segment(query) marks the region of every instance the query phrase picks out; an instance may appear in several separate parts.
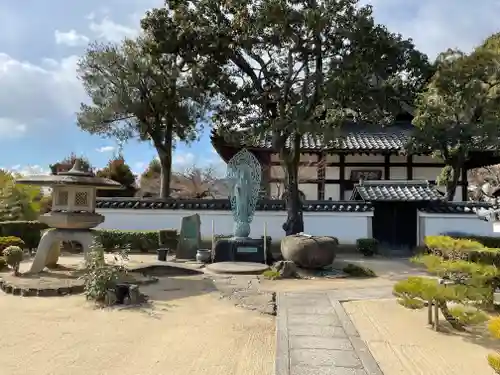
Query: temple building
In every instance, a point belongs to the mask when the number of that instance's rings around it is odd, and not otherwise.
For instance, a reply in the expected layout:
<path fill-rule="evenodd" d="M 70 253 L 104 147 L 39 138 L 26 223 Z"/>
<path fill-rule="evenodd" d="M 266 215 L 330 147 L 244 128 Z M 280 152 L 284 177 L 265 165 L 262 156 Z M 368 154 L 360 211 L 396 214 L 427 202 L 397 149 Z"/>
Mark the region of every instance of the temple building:
<path fill-rule="evenodd" d="M 434 183 L 444 165 L 443 161 L 424 154 L 406 155 L 405 150 L 410 139 L 413 127 L 410 119 L 406 118 L 386 127 L 373 125 L 350 123 L 342 128 L 340 137 L 334 141 L 326 142 L 321 138 L 305 134 L 301 141 L 301 158 L 299 172 L 300 183 L 299 187 L 306 201 L 363 201 L 374 206 L 373 237 L 394 246 L 414 246 L 417 221 L 416 209 L 421 209 L 431 204 L 442 204 L 443 194 Z M 280 199 L 284 190 L 284 171 L 278 152 L 272 148 L 272 135 L 246 137 L 243 132 L 237 136 L 232 135 L 230 139 L 219 135 L 215 129 L 211 136 L 212 145 L 221 157 L 226 162 L 242 148 L 246 148 L 257 157 L 263 168 L 263 193 L 267 198 Z M 467 170 L 499 163 L 500 161 L 493 151 L 472 153 L 466 163 L 466 167 L 461 176 L 454 201 L 467 201 L 468 191 Z"/>

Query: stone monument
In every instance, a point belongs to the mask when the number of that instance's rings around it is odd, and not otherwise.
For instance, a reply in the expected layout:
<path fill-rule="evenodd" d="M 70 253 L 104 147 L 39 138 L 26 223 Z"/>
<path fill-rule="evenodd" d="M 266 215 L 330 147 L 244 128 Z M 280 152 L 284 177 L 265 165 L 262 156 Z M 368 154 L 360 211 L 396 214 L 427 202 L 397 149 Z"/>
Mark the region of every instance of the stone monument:
<path fill-rule="evenodd" d="M 195 259 L 197 251 L 198 251 L 201 245 L 201 235 L 200 230 L 201 222 L 199 214 L 195 214 L 190 216 L 186 216 L 181 219 L 181 226 L 178 245 L 176 251 L 176 259 Z"/>
<path fill-rule="evenodd" d="M 60 245 L 62 241 L 72 241 L 80 243 L 86 256 L 93 241 L 93 236 L 90 229 L 95 227 L 104 222 L 105 217 L 95 212 L 96 194 L 96 189 L 119 189 L 123 188 L 118 182 L 105 178 L 97 177 L 91 172 L 83 171 L 78 159 L 71 170 L 67 172 L 61 172 L 56 175 L 33 175 L 16 179 L 16 183 L 52 187 L 52 208 L 50 212 L 40 216 L 39 220 L 54 229 L 48 230 L 43 234 L 37 249 L 36 254 L 30 269 L 30 273 L 39 273 L 47 266 L 57 264 L 60 251 Z"/>
<path fill-rule="evenodd" d="M 233 237 L 224 239 L 220 239 L 215 243 L 213 259 L 214 262 L 225 262 L 229 261 L 238 262 L 243 262 L 266 263 L 264 240 L 263 238 L 254 239 L 250 238 L 251 226 L 260 192 L 262 173 L 261 166 L 256 157 L 246 149 L 242 149 L 228 163 L 226 176 L 229 183 L 231 192 L 230 199 L 232 213 L 234 222 L 233 229 Z"/>

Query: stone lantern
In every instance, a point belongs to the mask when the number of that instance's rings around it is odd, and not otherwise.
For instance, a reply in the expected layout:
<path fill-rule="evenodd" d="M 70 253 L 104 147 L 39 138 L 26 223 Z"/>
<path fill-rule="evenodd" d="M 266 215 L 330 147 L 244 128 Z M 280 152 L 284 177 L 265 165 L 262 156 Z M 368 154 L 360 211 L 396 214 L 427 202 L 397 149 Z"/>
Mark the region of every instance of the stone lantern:
<path fill-rule="evenodd" d="M 60 172 L 55 175 L 34 175 L 17 179 L 15 183 L 52 187 L 52 208 L 50 212 L 39 217 L 39 221 L 54 229 L 46 231 L 43 235 L 38 246 L 37 251 L 30 270 L 31 274 L 40 272 L 48 265 L 56 265 L 60 254 L 60 245 L 62 241 L 72 241 L 81 243 L 85 257 L 93 240 L 91 229 L 104 222 L 105 217 L 95 212 L 97 189 L 122 189 L 122 185 L 110 179 L 97 177 L 91 172 L 82 171 L 79 160 L 77 160 L 71 170 L 67 172 Z"/>

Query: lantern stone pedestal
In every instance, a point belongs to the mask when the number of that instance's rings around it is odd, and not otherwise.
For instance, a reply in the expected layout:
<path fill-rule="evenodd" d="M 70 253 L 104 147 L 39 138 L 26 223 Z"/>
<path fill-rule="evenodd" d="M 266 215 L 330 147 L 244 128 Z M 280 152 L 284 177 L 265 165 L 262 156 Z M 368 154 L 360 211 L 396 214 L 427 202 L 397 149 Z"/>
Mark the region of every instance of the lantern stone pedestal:
<path fill-rule="evenodd" d="M 48 266 L 55 266 L 59 259 L 61 242 L 66 241 L 74 241 L 81 244 L 86 258 L 88 250 L 93 241 L 93 236 L 90 230 L 82 230 L 52 229 L 45 232 L 41 239 L 34 259 L 29 272 L 32 273 L 38 273 Z"/>
<path fill-rule="evenodd" d="M 30 176 L 16 180 L 16 183 L 43 186 L 49 186 L 53 187 L 52 196 L 53 200 L 51 212 L 40 216 L 39 220 L 52 228 L 44 233 L 37 248 L 36 254 L 30 269 L 29 273 L 38 273 L 48 266 L 55 266 L 59 260 L 61 242 L 68 242 L 73 241 L 81 244 L 85 257 L 87 257 L 89 248 L 93 241 L 91 229 L 104 222 L 104 216 L 95 212 L 96 189 L 121 189 L 122 187 L 119 183 L 105 178 L 95 177 L 92 172 L 83 171 L 78 160 L 70 171 L 46 176 Z"/>

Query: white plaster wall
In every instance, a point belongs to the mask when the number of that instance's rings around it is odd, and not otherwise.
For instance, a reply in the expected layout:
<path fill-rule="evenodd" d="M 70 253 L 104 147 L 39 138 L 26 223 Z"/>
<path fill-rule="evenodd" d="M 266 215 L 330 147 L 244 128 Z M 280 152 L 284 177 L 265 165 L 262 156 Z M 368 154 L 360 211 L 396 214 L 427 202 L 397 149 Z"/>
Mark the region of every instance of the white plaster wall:
<path fill-rule="evenodd" d="M 441 167 L 418 167 L 414 165 L 413 170 L 413 179 L 416 180 L 429 180 L 433 181 L 437 180 L 437 176 L 441 173 Z"/>
<path fill-rule="evenodd" d="M 345 162 L 350 163 L 383 163 L 385 159 L 384 155 L 371 154 L 369 155 L 351 155 L 347 154 L 345 158 Z"/>
<path fill-rule="evenodd" d="M 493 230 L 493 224 L 478 219 L 476 215 L 466 214 L 434 214 L 418 212 L 418 244 L 423 245 L 425 236 L 434 235 L 438 235 L 449 232 L 458 232 L 482 236 L 491 236 L 500 237 L 500 233 L 495 233 Z"/>
<path fill-rule="evenodd" d="M 155 230 L 171 228 L 180 228 L 181 217 L 199 213 L 201 218 L 201 236 L 212 236 L 212 221 L 215 225 L 215 234 L 232 234 L 233 219 L 230 211 L 211 211 L 207 210 L 197 211 L 188 210 L 116 209 L 98 209 L 97 212 L 105 216 L 105 221 L 98 227 L 105 229 L 136 230 Z M 327 235 L 337 237 L 341 243 L 353 245 L 358 238 L 371 237 L 372 220 L 373 212 L 355 213 L 338 213 L 304 212 L 305 232 L 314 235 Z M 277 212 L 257 211 L 251 225 L 252 237 L 258 237 L 264 235 L 264 224 L 267 224 L 267 234 L 275 239 L 280 239 L 285 235 L 282 226 L 286 218 L 286 212 L 282 211 Z"/>
<path fill-rule="evenodd" d="M 338 200 L 342 200 L 338 197 L 340 197 L 340 188 L 339 184 L 325 184 L 325 189 L 324 196 L 326 200 L 330 199 L 335 201 Z"/>
<path fill-rule="evenodd" d="M 298 186 L 299 190 L 300 190 L 304 193 L 306 200 L 318 200 L 318 186 L 317 184 L 303 183 L 299 183 Z"/>
<path fill-rule="evenodd" d="M 405 167 L 390 167 L 390 179 L 393 180 L 407 180 L 407 168 Z"/>
<path fill-rule="evenodd" d="M 444 163 L 442 159 L 433 157 L 428 155 L 413 155 L 413 163 Z"/>
<path fill-rule="evenodd" d="M 407 161 L 407 156 L 403 155 L 390 155 L 390 162 L 393 163 L 406 163 Z"/>

